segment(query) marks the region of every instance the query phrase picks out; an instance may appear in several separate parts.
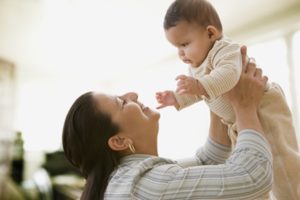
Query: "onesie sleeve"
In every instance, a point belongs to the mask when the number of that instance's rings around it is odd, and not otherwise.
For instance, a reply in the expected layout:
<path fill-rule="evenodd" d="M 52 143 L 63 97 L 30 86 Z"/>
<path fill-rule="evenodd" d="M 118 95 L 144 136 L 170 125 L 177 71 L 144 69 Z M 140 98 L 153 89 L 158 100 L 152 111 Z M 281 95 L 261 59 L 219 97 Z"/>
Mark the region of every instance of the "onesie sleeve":
<path fill-rule="evenodd" d="M 179 94 L 174 92 L 174 95 L 178 104 L 179 104 L 179 108 L 177 108 L 177 110 L 181 110 L 195 103 L 203 100 L 203 97 L 200 95 L 195 95 L 183 94 Z M 188 74 L 193 77 L 191 70 L 189 68 Z"/>
<path fill-rule="evenodd" d="M 222 47 L 222 44 L 216 44 L 221 47 L 213 48 L 210 57 L 211 61 L 211 69 L 210 73 L 203 76 L 199 78 L 199 82 L 202 84 L 206 91 L 209 96 L 209 99 L 213 99 L 225 93 L 234 87 L 237 83 L 240 77 L 242 69 L 242 60 L 240 50 L 240 45 L 236 44 L 228 44 Z"/>
<path fill-rule="evenodd" d="M 181 95 L 174 92 L 174 95 L 178 104 L 179 104 L 179 108 L 176 110 L 182 110 L 182 109 L 187 107 L 197 102 L 202 100 L 202 97 L 199 95 L 191 95 L 185 94 Z"/>

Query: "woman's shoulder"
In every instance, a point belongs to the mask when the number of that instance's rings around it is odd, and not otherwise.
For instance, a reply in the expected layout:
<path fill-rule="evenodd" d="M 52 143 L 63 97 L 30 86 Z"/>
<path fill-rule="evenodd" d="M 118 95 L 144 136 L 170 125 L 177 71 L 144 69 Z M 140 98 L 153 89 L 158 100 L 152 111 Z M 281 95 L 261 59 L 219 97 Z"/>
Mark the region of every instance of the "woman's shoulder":
<path fill-rule="evenodd" d="M 173 175 L 175 171 L 181 168 L 176 161 L 169 159 L 161 157 L 154 156 L 148 155 L 139 155 L 135 154 L 135 155 L 126 156 L 122 158 L 120 164 L 114 171 L 111 175 L 110 184 L 121 184 L 124 182 L 131 182 L 133 181 L 151 177 L 154 179 L 158 179 L 169 176 L 169 175 Z"/>
<path fill-rule="evenodd" d="M 174 177 L 174 171 L 169 169 L 171 169 L 179 167 L 175 161 L 166 158 L 148 155 L 142 155 L 136 154 L 132 155 L 126 156 L 122 159 L 120 164 L 117 168 L 112 174 L 110 178 L 108 186 L 106 192 L 106 198 L 111 199 L 134 199 L 133 196 L 148 195 L 146 196 L 153 195 L 154 200 L 157 195 L 160 196 L 167 186 L 168 181 Z M 143 190 L 138 189 L 143 187 Z M 153 192 L 154 188 L 156 192 Z"/>
<path fill-rule="evenodd" d="M 129 174 L 132 176 L 139 176 L 147 171 L 148 172 L 152 171 L 153 172 L 158 174 L 160 170 L 163 173 L 165 173 L 171 169 L 174 168 L 180 168 L 180 165 L 174 160 L 162 157 L 156 156 L 137 154 L 133 155 L 130 155 L 125 157 L 121 159 L 121 162 L 119 166 L 118 166 L 113 174 L 118 175 L 118 177 L 121 173 L 122 175 Z"/>
<path fill-rule="evenodd" d="M 157 167 L 163 165 L 172 164 L 176 164 L 176 160 L 175 162 L 174 160 L 162 157 L 149 155 L 143 154 L 135 154 L 131 155 L 128 155 L 121 159 L 121 162 L 119 168 L 127 167 L 134 168 L 150 168 Z"/>

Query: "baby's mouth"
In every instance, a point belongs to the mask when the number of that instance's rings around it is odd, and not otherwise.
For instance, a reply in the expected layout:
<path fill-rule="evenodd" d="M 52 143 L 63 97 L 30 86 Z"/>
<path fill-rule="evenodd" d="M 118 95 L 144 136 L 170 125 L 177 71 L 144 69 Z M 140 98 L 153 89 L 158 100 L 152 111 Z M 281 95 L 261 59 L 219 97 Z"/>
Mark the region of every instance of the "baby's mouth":
<path fill-rule="evenodd" d="M 182 61 L 186 64 L 191 64 L 191 61 L 187 59 L 183 59 Z"/>

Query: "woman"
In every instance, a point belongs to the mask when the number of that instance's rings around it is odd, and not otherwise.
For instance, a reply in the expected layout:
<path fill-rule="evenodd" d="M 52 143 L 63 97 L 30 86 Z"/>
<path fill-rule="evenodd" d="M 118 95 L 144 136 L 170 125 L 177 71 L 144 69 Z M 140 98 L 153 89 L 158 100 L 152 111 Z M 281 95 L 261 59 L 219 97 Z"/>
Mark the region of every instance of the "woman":
<path fill-rule="evenodd" d="M 194 158 L 179 162 L 159 157 L 157 149 L 157 139 L 160 114 L 138 102 L 138 94 L 131 92 L 118 97 L 100 93 L 90 92 L 82 95 L 74 102 L 67 115 L 63 130 L 63 147 L 67 158 L 75 167 L 79 168 L 86 179 L 86 184 L 81 199 L 176 199 L 252 199 L 260 196 L 271 190 L 272 178 L 272 157 L 269 145 L 264 136 L 257 114 L 257 107 L 262 96 L 267 79 L 259 68 L 257 70 L 254 63 L 249 63 L 243 71 L 240 81 L 234 89 L 226 94 L 226 98 L 230 101 L 235 111 L 239 133 L 235 149 L 231 153 L 230 142 L 227 133 L 227 129 L 216 115 L 211 113 L 211 119 L 209 136 L 205 145 L 198 150 Z M 246 49 L 242 48 L 242 53 L 245 63 Z"/>

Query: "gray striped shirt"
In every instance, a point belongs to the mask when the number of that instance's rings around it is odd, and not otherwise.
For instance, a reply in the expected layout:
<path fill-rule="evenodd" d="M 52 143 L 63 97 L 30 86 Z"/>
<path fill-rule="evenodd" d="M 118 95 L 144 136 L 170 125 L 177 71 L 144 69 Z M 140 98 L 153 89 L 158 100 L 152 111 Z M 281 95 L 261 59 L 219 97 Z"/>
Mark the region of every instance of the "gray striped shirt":
<path fill-rule="evenodd" d="M 252 130 L 243 130 L 239 135 L 235 149 L 231 153 L 231 149 L 216 143 L 209 138 L 204 146 L 197 150 L 195 157 L 179 161 L 175 161 L 165 158 L 148 155 L 135 154 L 127 156 L 123 158 L 119 167 L 113 172 L 105 194 L 105 199 L 114 200 L 134 200 L 138 199 L 145 200 L 172 199 L 172 200 L 193 199 L 230 199 L 234 200 L 241 199 L 252 199 L 261 196 L 271 190 L 272 182 L 272 156 L 268 142 L 259 134 Z"/>

